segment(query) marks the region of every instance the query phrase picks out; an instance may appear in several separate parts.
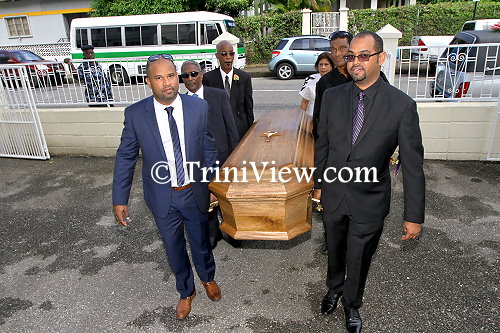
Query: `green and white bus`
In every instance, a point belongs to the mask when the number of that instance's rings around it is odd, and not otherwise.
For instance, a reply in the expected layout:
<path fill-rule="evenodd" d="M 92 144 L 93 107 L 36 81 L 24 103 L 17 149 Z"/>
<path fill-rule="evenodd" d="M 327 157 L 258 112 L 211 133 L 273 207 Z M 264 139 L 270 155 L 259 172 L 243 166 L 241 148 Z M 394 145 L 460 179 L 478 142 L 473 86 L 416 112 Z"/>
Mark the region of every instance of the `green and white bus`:
<path fill-rule="evenodd" d="M 147 57 L 154 54 L 168 53 L 173 56 L 179 69 L 179 64 L 188 59 L 199 61 L 203 69 L 216 67 L 215 56 L 216 48 L 211 42 L 223 33 L 231 33 L 235 27 L 234 19 L 230 16 L 209 12 L 201 11 L 197 12 L 189 12 L 143 15 L 81 18 L 72 20 L 70 35 L 71 52 L 73 60 L 77 62 L 84 57 L 80 47 L 87 44 L 94 45 L 95 59 L 101 59 L 100 63 L 109 74 L 112 82 L 116 84 L 123 84 L 129 82 L 130 77 L 143 77 L 145 73 L 145 66 Z M 245 51 L 242 43 L 238 43 L 234 67 L 242 69 L 245 65 Z"/>

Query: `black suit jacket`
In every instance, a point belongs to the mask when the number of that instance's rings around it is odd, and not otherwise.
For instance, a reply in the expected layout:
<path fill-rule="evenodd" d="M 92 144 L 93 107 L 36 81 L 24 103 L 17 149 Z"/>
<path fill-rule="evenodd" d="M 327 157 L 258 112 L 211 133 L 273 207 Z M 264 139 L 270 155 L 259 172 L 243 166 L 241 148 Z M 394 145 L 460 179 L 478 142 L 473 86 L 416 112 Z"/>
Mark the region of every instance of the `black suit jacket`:
<path fill-rule="evenodd" d="M 225 90 L 214 88 L 204 86 L 204 98 L 208 104 L 208 124 L 209 130 L 215 140 L 215 144 L 218 155 L 219 166 L 222 166 L 225 161 L 230 154 L 236 147 L 239 142 L 239 135 L 231 108 L 229 98 Z"/>
<path fill-rule="evenodd" d="M 231 86 L 230 101 L 231 107 L 239 134 L 241 140 L 254 121 L 252 89 L 251 77 L 244 71 L 234 68 L 233 70 L 233 78 Z M 224 89 L 224 84 L 220 73 L 220 69 L 218 68 L 204 74 L 203 81 L 203 85 L 205 86 Z M 234 76 L 238 77 L 237 81 Z"/>
<path fill-rule="evenodd" d="M 315 144 L 315 187 L 322 189 L 321 200 L 327 213 L 335 210 L 344 197 L 354 220 L 360 223 L 365 223 L 383 220 L 390 211 L 391 182 L 389 160 L 399 144 L 399 154 L 402 167 L 404 190 L 404 219 L 409 222 L 424 223 L 425 183 L 423 169 L 423 147 L 416 104 L 409 96 L 380 79 L 380 84 L 357 140 L 353 147 L 352 142 L 352 123 L 354 106 L 352 97 L 354 82 L 348 83 L 326 90 L 323 98 L 318 129 L 319 137 Z M 323 178 L 324 172 L 329 167 L 336 168 L 337 174 L 331 172 L 327 174 L 330 179 L 339 175 L 339 170 L 344 167 L 355 168 L 376 167 L 378 182 L 369 183 L 352 181 L 344 184 L 338 180 L 328 184 Z M 348 173 L 344 172 L 343 178 L 348 179 Z"/>

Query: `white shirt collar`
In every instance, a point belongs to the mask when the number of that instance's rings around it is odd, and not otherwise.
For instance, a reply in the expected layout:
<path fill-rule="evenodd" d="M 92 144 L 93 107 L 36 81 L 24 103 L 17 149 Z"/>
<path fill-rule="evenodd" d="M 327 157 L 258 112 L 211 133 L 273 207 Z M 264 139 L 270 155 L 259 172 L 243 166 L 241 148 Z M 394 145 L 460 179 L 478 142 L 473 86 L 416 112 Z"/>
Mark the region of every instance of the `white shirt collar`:
<path fill-rule="evenodd" d="M 165 110 L 166 107 L 171 106 L 174 108 L 174 113 L 175 115 L 176 111 L 182 111 L 182 101 L 180 96 L 179 94 L 179 92 L 173 102 L 170 105 L 166 105 L 159 102 L 153 97 L 154 102 L 154 106 L 156 110 Z"/>
<path fill-rule="evenodd" d="M 193 93 L 188 90 L 187 93 L 187 95 L 193 96 L 191 95 L 196 94 L 198 98 L 204 99 L 204 88 L 202 84 L 201 86 L 197 91 Z"/>
<path fill-rule="evenodd" d="M 219 67 L 222 79 L 223 84 L 224 86 L 226 76 L 228 76 L 229 80 L 230 86 L 232 86 L 232 82 L 233 78 L 234 67 L 232 68 L 230 72 L 226 74 L 223 70 Z"/>

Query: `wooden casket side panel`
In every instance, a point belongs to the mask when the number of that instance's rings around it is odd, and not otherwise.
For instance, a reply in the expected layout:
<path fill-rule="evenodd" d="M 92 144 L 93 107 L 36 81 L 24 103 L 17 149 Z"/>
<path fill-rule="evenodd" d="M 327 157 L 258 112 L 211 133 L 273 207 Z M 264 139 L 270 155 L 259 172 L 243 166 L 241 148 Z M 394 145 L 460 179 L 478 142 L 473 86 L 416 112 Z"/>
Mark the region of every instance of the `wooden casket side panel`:
<path fill-rule="evenodd" d="M 270 167 L 275 167 L 275 173 L 286 167 L 311 168 L 313 164 L 313 156 L 314 142 L 311 131 L 312 127 L 312 119 L 305 112 L 298 110 L 284 110 L 264 113 L 256 123 L 252 126 L 238 146 L 226 161 L 223 167 L 232 168 L 239 170 L 246 169 L 247 182 L 226 182 L 232 178 L 223 171 L 219 172 L 221 182 L 212 181 L 209 187 L 218 197 L 224 220 L 220 228 L 235 239 L 266 239 L 287 240 L 297 236 L 311 229 L 311 207 L 310 192 L 313 186 L 313 181 L 297 180 L 293 172 L 290 181 L 284 183 L 276 180 Z M 254 175 L 254 171 L 248 162 L 255 162 L 255 169 L 262 178 L 258 180 Z M 268 131 L 278 132 L 267 140 L 264 133 Z M 263 168 L 261 162 L 268 162 L 267 168 Z M 310 174 L 311 170 L 305 170 Z"/>

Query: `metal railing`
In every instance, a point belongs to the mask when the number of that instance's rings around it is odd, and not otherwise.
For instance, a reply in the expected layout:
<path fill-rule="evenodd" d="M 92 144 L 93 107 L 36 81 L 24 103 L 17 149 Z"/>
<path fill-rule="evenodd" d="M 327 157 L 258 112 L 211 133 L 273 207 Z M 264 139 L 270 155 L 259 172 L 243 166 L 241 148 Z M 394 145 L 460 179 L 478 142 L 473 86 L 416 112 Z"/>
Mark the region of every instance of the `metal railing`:
<path fill-rule="evenodd" d="M 497 101 L 500 91 L 500 43 L 491 43 L 489 44 L 462 44 L 433 47 L 407 46 L 398 48 L 394 86 L 405 92 L 417 101 Z"/>
<path fill-rule="evenodd" d="M 311 13 L 311 31 L 312 35 L 320 35 L 327 36 L 334 32 L 339 30 L 340 20 L 340 12 L 318 12 L 316 13 Z"/>
<path fill-rule="evenodd" d="M 145 69 L 147 58 L 98 59 L 94 60 L 80 60 L 70 64 L 59 62 L 40 62 L 35 64 L 17 65 L 6 65 L 13 70 L 0 73 L 0 83 L 11 95 L 24 94 L 21 82 L 22 78 L 17 76 L 17 68 L 27 68 L 27 84 L 37 106 L 60 105 L 129 105 L 151 95 L 151 91 L 145 81 Z M 182 63 L 186 60 L 197 60 L 205 71 L 211 70 L 216 64 L 216 57 L 212 54 L 193 54 L 184 56 L 175 56 L 174 60 L 179 74 Z"/>

